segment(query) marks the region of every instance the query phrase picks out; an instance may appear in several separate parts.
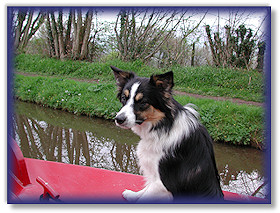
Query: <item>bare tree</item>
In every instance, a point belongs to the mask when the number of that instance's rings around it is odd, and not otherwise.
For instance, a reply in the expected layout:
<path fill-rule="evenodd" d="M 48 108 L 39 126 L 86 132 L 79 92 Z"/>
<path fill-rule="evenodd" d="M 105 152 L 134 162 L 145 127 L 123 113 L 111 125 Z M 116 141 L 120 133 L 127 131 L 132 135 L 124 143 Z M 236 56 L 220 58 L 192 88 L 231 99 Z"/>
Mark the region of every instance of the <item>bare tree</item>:
<path fill-rule="evenodd" d="M 190 25 L 189 19 L 194 16 L 195 12 L 191 10 L 183 9 L 150 8 L 132 8 L 130 9 L 122 9 L 119 13 L 114 27 L 117 43 L 117 49 L 118 49 L 122 60 L 129 61 L 139 59 L 143 61 L 148 62 L 152 60 L 156 60 L 160 61 L 160 65 L 168 65 L 174 63 L 174 62 L 185 63 L 187 51 L 186 45 L 188 44 L 187 39 L 200 25 L 205 17 L 206 13 L 201 17 L 201 19 L 194 22 Z"/>
<path fill-rule="evenodd" d="M 72 21 L 74 28 L 74 32 L 73 45 L 72 54 L 72 58 L 76 60 L 77 59 L 78 59 L 80 51 L 79 46 L 80 48 L 80 37 L 82 25 L 82 14 L 81 9 L 77 9 L 77 22 L 76 19 L 76 14 L 74 9 L 73 14 Z"/>
<path fill-rule="evenodd" d="M 190 19 L 197 13 L 193 12 L 188 15 L 189 16 L 183 18 L 179 25 L 179 27 L 176 32 L 174 32 L 172 36 L 168 38 L 168 39 L 160 50 L 160 54 L 163 58 L 159 58 L 163 66 L 175 64 L 179 64 L 184 66 L 188 64 L 192 60 L 194 61 L 195 52 L 193 47 L 194 43 L 198 42 L 200 36 L 196 32 L 199 27 L 207 14 L 207 10 L 200 18 L 195 20 Z"/>
<path fill-rule="evenodd" d="M 117 42 L 117 47 L 123 60 L 127 60 L 143 59 L 145 62 L 155 55 L 154 54 L 158 52 L 160 48 L 167 40 L 177 28 L 185 13 L 185 11 L 171 10 L 152 8 L 144 9 L 137 9 L 133 8 L 131 9 L 122 9 L 118 15 L 115 26 L 115 31 Z M 141 20 L 139 22 L 135 19 Z"/>
<path fill-rule="evenodd" d="M 84 18 L 81 9 L 71 9 L 69 12 L 68 19 L 65 25 L 63 22 L 63 11 L 59 10 L 57 16 L 52 10 L 47 14 L 46 25 L 48 34 L 48 38 L 50 49 L 51 57 L 55 57 L 62 60 L 66 58 L 71 58 L 75 60 L 81 60 L 88 59 L 88 46 L 91 38 L 90 37 L 92 26 L 93 11 L 90 8 L 87 12 Z M 72 32 L 73 36 L 71 37 Z"/>
<path fill-rule="evenodd" d="M 84 28 L 83 39 L 81 47 L 81 50 L 80 59 L 86 59 L 88 51 L 88 45 L 90 36 L 91 28 L 91 24 L 93 16 L 93 11 L 91 10 L 89 10 L 86 15 L 86 17 L 84 23 Z"/>
<path fill-rule="evenodd" d="M 217 66 L 227 67 L 231 67 L 248 68 L 252 55 L 254 49 L 256 45 L 256 42 L 253 37 L 252 31 L 250 28 L 246 28 L 244 25 L 240 25 L 237 29 L 231 29 L 231 27 L 227 25 L 225 27 L 226 34 L 226 38 L 224 39 L 221 37 L 219 32 L 214 32 L 214 38 L 212 37 L 210 27 L 208 24 L 205 29 L 206 29 L 207 36 L 211 51 L 214 63 Z"/>
<path fill-rule="evenodd" d="M 55 53 L 58 59 L 59 58 L 60 58 L 59 44 L 58 37 L 59 37 L 58 35 L 59 33 L 57 29 L 57 24 L 55 19 L 54 12 L 50 12 L 51 20 L 51 28 L 52 36 L 54 41 L 54 45 Z"/>
<path fill-rule="evenodd" d="M 226 15 L 220 16 L 219 11 L 217 16 L 218 26 L 210 26 L 208 25 L 205 27 L 208 43 L 212 56 L 212 61 L 215 66 L 232 67 L 239 67 L 248 69 L 253 67 L 254 63 L 259 62 L 255 59 L 257 58 L 258 41 L 263 41 L 264 32 L 260 31 L 268 15 L 263 16 L 265 17 L 260 16 L 258 22 L 257 26 L 255 25 L 256 17 L 253 10 L 248 11 L 247 9 L 237 8 L 233 8 L 235 9 L 230 9 Z M 226 23 L 220 26 L 220 22 Z M 251 22 L 252 18 L 255 20 Z"/>
<path fill-rule="evenodd" d="M 34 35 L 40 27 L 44 22 L 45 16 L 45 12 L 41 11 L 34 11 L 34 9 L 30 8 L 26 9 L 21 9 L 17 11 L 17 16 L 15 26 L 14 43 L 14 47 L 15 51 L 19 53 L 24 51 L 28 43 L 28 42 Z M 38 14 L 36 15 L 34 17 L 34 14 Z"/>
<path fill-rule="evenodd" d="M 64 59 L 66 57 L 66 53 L 65 46 L 66 38 L 64 41 L 64 36 L 63 19 L 63 14 L 62 10 L 59 10 L 58 23 L 57 29 L 58 35 L 59 54 L 61 59 Z"/>

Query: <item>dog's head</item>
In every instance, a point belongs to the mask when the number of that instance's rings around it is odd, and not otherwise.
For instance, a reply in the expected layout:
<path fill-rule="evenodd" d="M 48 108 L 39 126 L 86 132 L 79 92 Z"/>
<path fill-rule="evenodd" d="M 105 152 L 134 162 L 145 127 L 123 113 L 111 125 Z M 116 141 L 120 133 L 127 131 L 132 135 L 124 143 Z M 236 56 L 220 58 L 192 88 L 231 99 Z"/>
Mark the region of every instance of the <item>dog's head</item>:
<path fill-rule="evenodd" d="M 145 122 L 150 122 L 155 125 L 169 114 L 171 106 L 169 104 L 172 97 L 171 92 L 173 85 L 173 72 L 168 72 L 164 74 L 157 75 L 153 75 L 149 78 L 144 78 L 136 76 L 133 72 L 127 72 L 112 66 L 111 67 L 114 73 L 118 88 L 118 97 L 123 106 L 116 116 L 115 121 L 117 125 L 123 128 L 131 128 L 136 125 L 140 125 Z"/>

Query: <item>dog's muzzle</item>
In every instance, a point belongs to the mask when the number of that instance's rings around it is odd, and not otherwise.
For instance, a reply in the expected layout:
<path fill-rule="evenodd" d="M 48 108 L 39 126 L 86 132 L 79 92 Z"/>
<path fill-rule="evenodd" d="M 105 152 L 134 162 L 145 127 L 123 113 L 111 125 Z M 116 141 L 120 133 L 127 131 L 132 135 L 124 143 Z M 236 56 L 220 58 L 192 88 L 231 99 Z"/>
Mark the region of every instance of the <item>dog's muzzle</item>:
<path fill-rule="evenodd" d="M 115 122 L 117 126 L 124 128 L 131 128 L 136 124 L 140 125 L 146 120 L 137 119 L 139 120 L 134 120 L 133 123 L 130 123 L 129 120 L 125 114 L 126 113 L 122 113 L 118 115 L 115 118 Z"/>
<path fill-rule="evenodd" d="M 125 120 L 126 122 L 126 117 L 123 113 L 121 114 L 116 116 L 115 118 L 115 122 L 120 125 L 124 124 Z"/>

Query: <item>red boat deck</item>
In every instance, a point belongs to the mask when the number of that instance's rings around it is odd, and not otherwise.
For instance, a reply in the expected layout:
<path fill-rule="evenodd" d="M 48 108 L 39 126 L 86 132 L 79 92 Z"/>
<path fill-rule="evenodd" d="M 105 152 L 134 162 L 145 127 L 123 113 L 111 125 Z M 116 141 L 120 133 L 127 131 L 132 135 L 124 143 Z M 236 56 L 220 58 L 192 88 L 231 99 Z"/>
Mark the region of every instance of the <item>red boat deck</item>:
<path fill-rule="evenodd" d="M 26 165 L 29 173 L 29 177 L 33 186 L 31 190 L 19 193 L 18 197 L 23 200 L 25 199 L 20 196 L 33 197 L 38 200 L 40 195 L 43 194 L 43 188 L 36 180 L 37 176 L 48 182 L 48 185 L 52 187 L 60 196 L 59 198 L 63 201 L 70 200 L 77 200 L 84 201 L 82 200 L 92 201 L 108 199 L 123 202 L 122 193 L 126 188 L 131 189 L 138 190 L 142 189 L 143 183 L 143 179 L 141 176 L 129 174 L 82 166 L 38 160 L 25 158 Z"/>
<path fill-rule="evenodd" d="M 10 190 L 9 203 L 36 203 L 40 202 L 40 196 L 46 199 L 52 197 L 51 201 L 55 202 L 56 201 L 75 203 L 126 203 L 122 196 L 122 192 L 126 189 L 137 191 L 143 188 L 144 183 L 144 179 L 142 176 L 131 174 L 100 169 L 84 166 L 53 162 L 34 159 L 24 158 L 18 146 L 17 146 L 13 140 L 13 152 L 12 156 L 14 160 L 12 168 L 9 172 L 10 182 Z M 267 203 L 268 201 L 264 199 L 241 195 L 234 193 L 224 191 L 225 200 L 240 203 Z"/>

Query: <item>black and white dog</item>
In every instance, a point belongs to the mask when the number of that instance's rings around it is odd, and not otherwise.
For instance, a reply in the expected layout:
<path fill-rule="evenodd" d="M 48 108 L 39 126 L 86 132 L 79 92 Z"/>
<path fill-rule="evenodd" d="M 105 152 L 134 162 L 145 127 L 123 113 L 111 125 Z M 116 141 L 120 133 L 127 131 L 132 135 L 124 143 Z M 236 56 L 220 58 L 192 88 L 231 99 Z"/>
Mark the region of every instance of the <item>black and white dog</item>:
<path fill-rule="evenodd" d="M 123 106 L 116 116 L 115 121 L 117 126 L 128 129 L 139 135 L 141 139 L 137 147 L 137 155 L 139 162 L 140 170 L 144 175 L 146 182 L 145 188 L 137 192 L 126 190 L 123 193 L 123 197 L 127 200 L 133 202 L 158 201 L 170 201 L 177 198 L 187 197 L 191 199 L 223 199 L 223 193 L 220 186 L 220 178 L 217 170 L 211 138 L 206 129 L 199 121 L 199 115 L 190 105 L 182 106 L 172 97 L 173 77 L 173 72 L 157 75 L 153 75 L 149 78 L 138 77 L 132 72 L 127 72 L 115 67 L 111 66 L 114 73 L 118 88 L 118 92 L 117 96 L 120 100 Z"/>

